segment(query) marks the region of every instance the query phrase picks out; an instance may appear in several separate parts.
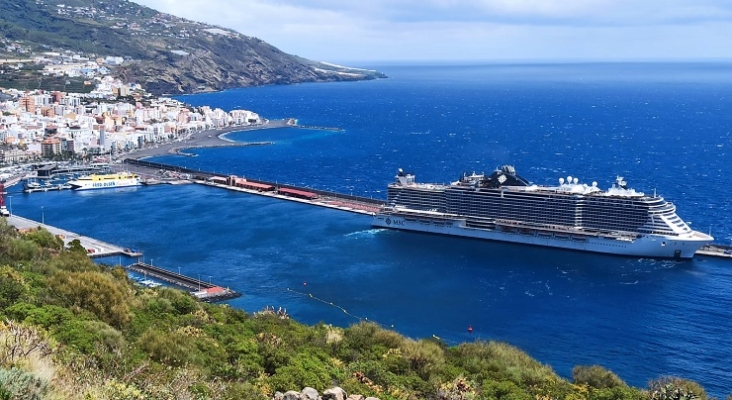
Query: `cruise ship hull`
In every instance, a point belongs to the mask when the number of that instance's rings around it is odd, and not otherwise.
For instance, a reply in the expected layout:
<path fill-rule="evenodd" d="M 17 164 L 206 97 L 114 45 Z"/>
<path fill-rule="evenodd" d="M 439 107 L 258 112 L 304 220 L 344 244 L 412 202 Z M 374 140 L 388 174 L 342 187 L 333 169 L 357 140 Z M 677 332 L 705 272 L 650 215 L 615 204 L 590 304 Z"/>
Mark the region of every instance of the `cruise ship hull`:
<path fill-rule="evenodd" d="M 428 214 L 423 216 L 413 215 L 406 216 L 395 214 L 379 213 L 374 216 L 373 225 L 377 227 L 490 240 L 608 254 L 627 256 L 657 258 L 689 259 L 693 257 L 696 251 L 713 240 L 710 236 L 696 232 L 681 237 L 654 235 L 643 235 L 627 236 L 573 231 L 552 231 L 529 227 L 484 223 L 482 227 L 469 226 L 465 218 L 438 216 Z"/>

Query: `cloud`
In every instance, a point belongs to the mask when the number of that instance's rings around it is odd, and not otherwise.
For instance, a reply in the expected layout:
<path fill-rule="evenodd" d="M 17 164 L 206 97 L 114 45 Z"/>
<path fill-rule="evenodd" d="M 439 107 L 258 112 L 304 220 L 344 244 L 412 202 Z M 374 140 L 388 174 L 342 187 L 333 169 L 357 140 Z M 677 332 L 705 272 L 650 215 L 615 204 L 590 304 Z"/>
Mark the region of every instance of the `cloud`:
<path fill-rule="evenodd" d="M 367 60 L 417 60 L 576 59 L 731 58 L 732 50 L 724 38 L 732 37 L 732 2 L 725 0 L 395 0 L 372 0 L 363 2 L 335 0 L 208 0 L 137 0 L 142 4 L 178 16 L 234 29 L 246 35 L 258 37 L 288 52 L 310 58 L 334 61 Z"/>

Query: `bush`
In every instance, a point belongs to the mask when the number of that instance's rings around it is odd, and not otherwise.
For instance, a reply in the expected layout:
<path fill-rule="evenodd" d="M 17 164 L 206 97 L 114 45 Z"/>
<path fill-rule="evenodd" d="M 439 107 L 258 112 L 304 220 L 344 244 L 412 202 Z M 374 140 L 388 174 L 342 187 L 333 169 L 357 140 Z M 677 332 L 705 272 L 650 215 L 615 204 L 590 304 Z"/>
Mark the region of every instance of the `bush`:
<path fill-rule="evenodd" d="M 561 380 L 549 366 L 543 365 L 515 347 L 505 343 L 493 342 L 477 342 L 475 343 L 464 343 L 450 349 L 449 354 L 452 363 L 483 379 L 489 379 L 498 381 L 509 380 L 523 387 L 556 382 Z"/>
<path fill-rule="evenodd" d="M 52 269 L 73 272 L 84 272 L 88 271 L 101 272 L 103 271 L 102 267 L 94 263 L 88 256 L 85 250 L 83 253 L 75 251 L 65 251 L 55 257 L 49 263 Z"/>
<path fill-rule="evenodd" d="M 385 330 L 373 323 L 366 322 L 362 322 L 346 329 L 343 333 L 343 338 L 338 347 L 338 352 L 341 359 L 353 361 L 379 360 L 390 349 L 399 349 L 405 339 L 396 332 Z"/>
<path fill-rule="evenodd" d="M 423 340 L 418 342 L 411 340 L 405 340 L 400 347 L 403 357 L 409 364 L 412 371 L 426 381 L 430 380 L 432 374 L 436 372 L 439 373 L 445 364 L 445 356 L 442 348 L 437 344 L 427 340 Z"/>
<path fill-rule="evenodd" d="M 299 390 L 304 387 L 323 388 L 329 388 L 332 384 L 333 378 L 326 367 L 328 362 L 314 354 L 302 353 L 291 357 L 288 364 L 280 367 L 276 370 L 276 374 L 269 379 L 273 389 L 284 392 L 288 390 Z"/>
<path fill-rule="evenodd" d="M 9 370 L 4 369 L 0 369 L 0 399 L 42 400 L 44 396 L 48 391 L 49 384 L 41 379 L 36 377 L 32 374 L 14 368 Z"/>
<path fill-rule="evenodd" d="M 126 342 L 121 332 L 101 321 L 88 321 L 76 319 L 64 324 L 56 330 L 55 337 L 63 343 L 73 347 L 85 354 L 90 355 L 94 355 L 98 352 L 100 356 L 107 354 L 120 354 L 126 346 Z"/>
<path fill-rule="evenodd" d="M 115 327 L 121 327 L 127 323 L 131 317 L 128 302 L 131 294 L 126 282 L 115 281 L 109 274 L 89 271 L 85 272 L 74 272 L 60 271 L 50 278 L 49 283 L 50 292 L 66 306 L 71 307 L 77 307 L 95 314 L 98 318 Z"/>
<path fill-rule="evenodd" d="M 19 302 L 8 308 L 5 312 L 10 318 L 27 323 L 40 326 L 46 329 L 58 326 L 74 318 L 73 313 L 66 308 L 53 305 L 46 305 L 39 307 L 23 302 Z"/>
<path fill-rule="evenodd" d="M 592 366 L 575 366 L 572 371 L 573 382 L 576 384 L 585 384 L 593 388 L 599 389 L 619 387 L 626 387 L 627 385 L 614 373 L 598 365 L 594 365 Z"/>
<path fill-rule="evenodd" d="M 651 400 L 707 400 L 707 395 L 705 390 L 696 382 L 676 377 L 663 377 L 649 382 L 649 396 Z"/>
<path fill-rule="evenodd" d="M 486 398 L 501 400 L 532 400 L 533 397 L 523 389 L 511 381 L 485 381 L 482 386 L 482 395 Z"/>
<path fill-rule="evenodd" d="M 216 341 L 206 335 L 202 330 L 187 325 L 170 332 L 165 332 L 155 329 L 151 329 L 144 333 L 138 341 L 138 345 L 154 360 L 173 367 L 179 367 L 189 363 L 204 369 L 213 370 L 222 370 L 222 363 L 226 363 L 228 359 L 225 352 Z"/>
<path fill-rule="evenodd" d="M 7 246 L 7 252 L 4 253 L 8 259 L 16 262 L 29 261 L 36 259 L 41 253 L 41 248 L 35 242 L 15 238 L 10 240 Z"/>
<path fill-rule="evenodd" d="M 31 327 L 8 320 L 4 322 L 0 322 L 0 349 L 0 367 L 7 368 L 13 368 L 27 361 L 29 357 L 43 358 L 51 353 L 51 349 L 43 333 L 35 328 Z"/>
<path fill-rule="evenodd" d="M 170 305 L 177 315 L 184 315 L 190 313 L 198 309 L 198 303 L 192 296 L 185 292 L 178 290 L 168 288 L 164 288 L 159 291 L 160 297 L 169 301 Z"/>
<path fill-rule="evenodd" d="M 39 226 L 38 228 L 30 231 L 25 234 L 24 238 L 38 244 L 41 248 L 57 250 L 61 250 L 63 247 L 63 241 L 49 232 L 45 229 Z"/>
<path fill-rule="evenodd" d="M 6 309 L 6 308 L 15 303 L 25 294 L 26 290 L 22 277 L 17 271 L 9 267 L 5 266 L 0 268 L 0 310 Z"/>
<path fill-rule="evenodd" d="M 648 395 L 639 389 L 628 387 L 616 387 L 612 388 L 596 389 L 589 391 L 588 400 L 647 400 Z"/>

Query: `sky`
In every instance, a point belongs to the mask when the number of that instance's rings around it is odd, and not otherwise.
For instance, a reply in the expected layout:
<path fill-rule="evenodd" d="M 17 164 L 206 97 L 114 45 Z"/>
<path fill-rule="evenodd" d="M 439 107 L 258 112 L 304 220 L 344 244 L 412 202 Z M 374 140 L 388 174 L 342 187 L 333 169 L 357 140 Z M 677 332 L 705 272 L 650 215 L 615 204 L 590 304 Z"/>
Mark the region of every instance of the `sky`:
<path fill-rule="evenodd" d="M 245 35 L 257 37 L 289 53 L 315 60 L 333 62 L 418 62 L 485 61 L 509 62 L 518 61 L 659 61 L 732 60 L 732 0 L 360 0 L 132 0 L 140 4 L 181 17 L 233 29 Z"/>

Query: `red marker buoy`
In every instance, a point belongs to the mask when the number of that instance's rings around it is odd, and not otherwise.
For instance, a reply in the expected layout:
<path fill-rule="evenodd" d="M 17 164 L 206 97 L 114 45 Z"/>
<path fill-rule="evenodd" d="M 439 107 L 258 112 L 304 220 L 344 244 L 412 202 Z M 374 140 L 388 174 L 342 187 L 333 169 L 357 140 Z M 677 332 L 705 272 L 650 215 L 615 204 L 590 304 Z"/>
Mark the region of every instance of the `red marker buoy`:
<path fill-rule="evenodd" d="M 473 328 L 471 324 L 468 328 L 468 332 L 471 333 L 473 332 Z"/>

